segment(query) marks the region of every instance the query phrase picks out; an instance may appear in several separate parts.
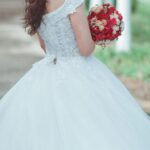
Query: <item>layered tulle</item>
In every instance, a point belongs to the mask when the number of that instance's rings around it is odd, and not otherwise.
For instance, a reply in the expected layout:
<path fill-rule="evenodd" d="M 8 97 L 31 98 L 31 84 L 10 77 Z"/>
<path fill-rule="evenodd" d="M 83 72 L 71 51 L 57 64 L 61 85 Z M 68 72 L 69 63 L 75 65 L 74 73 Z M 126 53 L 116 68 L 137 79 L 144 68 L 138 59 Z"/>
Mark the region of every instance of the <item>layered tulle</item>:
<path fill-rule="evenodd" d="M 8 92 L 0 101 L 0 150 L 150 150 L 150 122 L 149 118 L 136 101 L 127 89 L 105 65 L 93 56 L 83 57 L 58 58 L 57 63 L 53 64 L 53 58 L 48 56 L 35 63 L 32 67 Z"/>

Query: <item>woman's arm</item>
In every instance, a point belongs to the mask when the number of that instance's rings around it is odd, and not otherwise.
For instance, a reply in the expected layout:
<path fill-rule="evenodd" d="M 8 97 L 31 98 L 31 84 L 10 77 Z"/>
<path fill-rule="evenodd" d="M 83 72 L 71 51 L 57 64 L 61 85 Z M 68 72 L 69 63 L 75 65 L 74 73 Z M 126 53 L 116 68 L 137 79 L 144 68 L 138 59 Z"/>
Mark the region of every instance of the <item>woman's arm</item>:
<path fill-rule="evenodd" d="M 77 43 L 79 47 L 81 55 L 88 56 L 94 51 L 95 47 L 95 43 L 92 39 L 89 27 L 88 22 L 86 15 L 84 15 L 84 3 L 82 4 L 77 8 L 76 7 L 76 12 L 71 14 L 70 14 L 69 18 L 70 16 L 71 23 L 76 36 Z"/>
<path fill-rule="evenodd" d="M 38 37 L 41 48 L 45 51 L 43 52 L 47 52 L 45 50 L 45 45 L 44 41 L 41 37 L 37 31 L 37 37 Z"/>

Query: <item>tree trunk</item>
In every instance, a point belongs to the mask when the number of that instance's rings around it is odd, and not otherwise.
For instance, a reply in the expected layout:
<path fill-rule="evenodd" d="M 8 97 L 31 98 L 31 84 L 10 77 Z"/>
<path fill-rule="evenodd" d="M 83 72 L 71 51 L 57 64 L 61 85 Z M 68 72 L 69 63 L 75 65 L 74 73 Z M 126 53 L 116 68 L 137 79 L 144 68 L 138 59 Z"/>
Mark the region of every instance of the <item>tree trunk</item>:
<path fill-rule="evenodd" d="M 120 0 L 118 1 L 117 2 L 117 6 L 118 10 L 122 13 L 125 26 L 125 28 L 123 32 L 121 37 L 119 37 L 119 39 L 116 46 L 117 46 L 117 50 L 120 51 L 129 51 L 131 48 L 131 1 L 129 0 Z"/>

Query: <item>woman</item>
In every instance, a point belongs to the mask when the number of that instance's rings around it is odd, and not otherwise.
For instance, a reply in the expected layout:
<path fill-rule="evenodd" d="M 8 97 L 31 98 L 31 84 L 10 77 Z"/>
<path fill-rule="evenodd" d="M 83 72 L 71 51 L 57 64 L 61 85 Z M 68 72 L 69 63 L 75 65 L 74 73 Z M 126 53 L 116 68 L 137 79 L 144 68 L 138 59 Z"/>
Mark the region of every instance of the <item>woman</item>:
<path fill-rule="evenodd" d="M 13 87 L 1 100 L 0 107 L 0 150 L 150 150 L 150 121 L 148 116 L 142 109 L 126 88 L 108 68 L 101 62 L 94 57 L 92 53 L 96 45 L 92 40 L 86 16 L 84 14 L 84 0 L 53 0 L 49 1 L 41 0 L 26 0 L 25 28 L 29 28 L 28 31 L 29 35 L 37 34 L 39 38 L 40 44 L 46 54 L 45 58 L 35 63 L 32 67 Z"/>

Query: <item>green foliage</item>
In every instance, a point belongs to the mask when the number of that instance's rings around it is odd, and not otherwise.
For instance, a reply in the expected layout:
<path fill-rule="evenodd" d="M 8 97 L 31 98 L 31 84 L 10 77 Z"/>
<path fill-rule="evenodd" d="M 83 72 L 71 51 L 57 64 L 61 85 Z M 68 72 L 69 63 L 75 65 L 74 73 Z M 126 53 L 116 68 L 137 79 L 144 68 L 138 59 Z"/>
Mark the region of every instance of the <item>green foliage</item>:
<path fill-rule="evenodd" d="M 89 10 L 90 0 L 86 0 L 85 3 L 86 9 Z"/>
<path fill-rule="evenodd" d="M 120 52 L 115 52 L 112 48 L 101 50 L 97 49 L 96 53 L 95 53 L 98 58 L 110 67 L 113 71 L 114 72 L 118 75 L 123 76 L 128 76 L 136 78 L 144 79 L 145 80 L 149 80 L 150 82 L 150 64 L 149 60 L 150 56 L 150 52 L 149 49 L 142 49 L 142 47 L 136 47 L 135 45 L 131 51 L 127 53 L 126 52 L 118 53 Z"/>
<path fill-rule="evenodd" d="M 138 0 L 132 0 L 132 11 L 133 13 L 137 11 L 138 4 Z"/>

